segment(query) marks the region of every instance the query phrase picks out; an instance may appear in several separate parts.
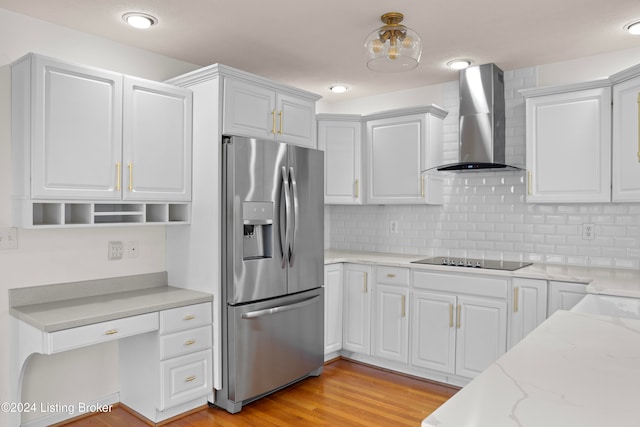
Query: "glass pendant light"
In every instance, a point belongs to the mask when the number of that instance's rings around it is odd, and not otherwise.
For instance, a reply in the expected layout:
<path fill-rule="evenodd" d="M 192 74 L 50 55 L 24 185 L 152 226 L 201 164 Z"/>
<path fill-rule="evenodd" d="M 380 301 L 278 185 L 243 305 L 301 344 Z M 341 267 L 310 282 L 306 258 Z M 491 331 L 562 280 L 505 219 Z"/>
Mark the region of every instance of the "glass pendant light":
<path fill-rule="evenodd" d="M 381 16 L 381 20 L 385 25 L 373 31 L 366 39 L 364 43 L 367 65 L 369 69 L 379 72 L 398 72 L 407 71 L 415 68 L 419 63 L 422 50 L 422 43 L 418 34 L 409 28 L 401 24 L 403 17 L 402 13 L 394 12 L 390 12 Z"/>

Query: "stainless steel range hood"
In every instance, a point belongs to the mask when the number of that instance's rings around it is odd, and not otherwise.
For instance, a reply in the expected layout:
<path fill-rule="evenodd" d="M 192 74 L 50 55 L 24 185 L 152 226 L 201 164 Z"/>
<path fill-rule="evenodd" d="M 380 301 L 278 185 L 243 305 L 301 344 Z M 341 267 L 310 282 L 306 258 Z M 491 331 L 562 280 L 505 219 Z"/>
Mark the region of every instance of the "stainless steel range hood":
<path fill-rule="evenodd" d="M 505 112 L 504 79 L 503 71 L 494 64 L 477 65 L 460 71 L 459 84 L 460 105 L 459 110 L 459 163 L 437 166 L 437 171 L 466 171 L 499 169 L 504 170 L 520 170 L 520 168 L 505 164 Z"/>

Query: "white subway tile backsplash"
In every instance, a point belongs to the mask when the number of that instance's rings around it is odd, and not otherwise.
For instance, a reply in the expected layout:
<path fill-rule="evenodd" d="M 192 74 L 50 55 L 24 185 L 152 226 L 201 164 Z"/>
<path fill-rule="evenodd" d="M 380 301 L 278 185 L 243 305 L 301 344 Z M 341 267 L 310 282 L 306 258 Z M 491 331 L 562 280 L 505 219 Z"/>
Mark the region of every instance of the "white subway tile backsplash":
<path fill-rule="evenodd" d="M 479 172 L 444 175 L 444 206 L 328 206 L 325 210 L 326 245 L 333 249 L 401 253 L 422 257 L 435 255 L 525 261 L 576 265 L 640 269 L 640 203 L 602 204 L 526 204 L 526 176 L 523 171 L 513 172 Z M 506 162 L 525 168 L 525 103 L 518 90 L 537 86 L 536 69 L 533 67 L 505 72 L 506 138 Z M 444 133 L 443 162 L 448 163 L 458 161 L 458 82 L 444 84 L 443 107 L 450 112 L 444 121 Z M 582 226 L 586 223 L 595 223 L 595 240 L 582 240 Z M 398 220 L 399 229 L 397 234 L 389 233 L 390 220 Z"/>

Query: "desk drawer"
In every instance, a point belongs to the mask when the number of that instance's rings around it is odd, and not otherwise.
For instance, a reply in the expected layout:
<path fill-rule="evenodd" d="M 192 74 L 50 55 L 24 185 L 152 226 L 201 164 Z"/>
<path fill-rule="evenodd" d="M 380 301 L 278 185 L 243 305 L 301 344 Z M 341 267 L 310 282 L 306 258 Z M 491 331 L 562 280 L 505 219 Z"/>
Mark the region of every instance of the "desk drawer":
<path fill-rule="evenodd" d="M 160 311 L 160 334 L 166 334 L 191 329 L 210 324 L 212 317 L 212 303 L 202 303 L 168 310 Z"/>
<path fill-rule="evenodd" d="M 210 349 L 204 351 L 175 358 L 161 363 L 161 395 L 160 410 L 164 410 L 172 407 L 206 395 L 212 391 L 212 350 Z"/>
<path fill-rule="evenodd" d="M 118 339 L 130 336 L 158 330 L 159 324 L 157 312 L 118 319 L 49 333 L 45 335 L 45 348 L 46 354 L 51 354 L 82 347 Z"/>
<path fill-rule="evenodd" d="M 210 325 L 200 328 L 178 332 L 173 334 L 165 335 L 160 337 L 160 358 L 163 360 L 211 348 L 212 344 L 212 327 Z"/>

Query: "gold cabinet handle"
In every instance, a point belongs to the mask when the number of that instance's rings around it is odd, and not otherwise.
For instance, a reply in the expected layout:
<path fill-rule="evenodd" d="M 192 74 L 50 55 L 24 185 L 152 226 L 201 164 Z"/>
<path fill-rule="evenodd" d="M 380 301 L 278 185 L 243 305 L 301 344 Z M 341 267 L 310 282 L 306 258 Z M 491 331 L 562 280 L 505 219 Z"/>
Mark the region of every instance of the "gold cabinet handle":
<path fill-rule="evenodd" d="M 359 180 L 357 177 L 355 180 L 355 199 L 358 199 L 359 197 Z"/>
<path fill-rule="evenodd" d="M 128 163 L 129 177 L 129 184 L 128 189 L 129 191 L 133 191 L 132 176 L 132 172 L 133 166 L 131 162 Z"/>
<path fill-rule="evenodd" d="M 281 136 L 283 133 L 283 111 L 279 111 L 278 113 L 279 119 L 279 128 L 278 132 Z"/>
<path fill-rule="evenodd" d="M 195 319 L 196 316 L 192 314 L 188 315 L 187 314 L 184 318 L 185 321 L 187 321 Z"/>
<path fill-rule="evenodd" d="M 407 296 L 403 295 L 401 297 L 401 317 L 404 318 L 406 317 L 406 297 Z"/>
<path fill-rule="evenodd" d="M 395 274 L 389 273 L 386 275 L 388 278 L 395 278 L 396 276 Z"/>
<path fill-rule="evenodd" d="M 638 101 L 637 99 L 638 105 L 638 153 L 637 151 L 638 162 L 640 162 L 640 91 L 638 94 Z"/>
<path fill-rule="evenodd" d="M 186 378 L 185 381 L 186 382 L 191 382 L 195 380 L 196 378 L 196 376 L 190 376 Z"/>
<path fill-rule="evenodd" d="M 450 303 L 449 306 L 449 326 L 450 328 L 453 327 L 453 312 L 454 308 L 453 304 Z"/>
<path fill-rule="evenodd" d="M 513 310 L 514 314 L 518 312 L 518 300 L 519 288 L 515 286 L 514 291 Z"/>
<path fill-rule="evenodd" d="M 368 288 L 367 284 L 368 280 L 368 273 L 366 272 L 364 272 L 363 279 L 363 285 L 364 293 L 366 293 L 368 292 Z"/>
<path fill-rule="evenodd" d="M 276 111 L 274 110 L 273 109 L 271 113 L 272 117 L 272 129 L 271 131 L 274 135 L 276 132 Z"/>
<path fill-rule="evenodd" d="M 420 193 L 422 198 L 426 197 L 425 196 L 425 184 L 424 175 L 421 175 L 420 180 Z"/>
<path fill-rule="evenodd" d="M 528 171 L 527 177 L 527 194 L 530 195 L 532 194 L 532 172 L 530 171 Z"/>
<path fill-rule="evenodd" d="M 112 330 L 107 330 L 105 333 L 105 335 L 113 335 L 118 333 L 119 332 L 118 329 L 110 329 Z"/>
<path fill-rule="evenodd" d="M 191 340 L 187 340 L 184 344 L 186 346 L 190 346 L 196 343 L 196 340 L 194 339 L 189 339 Z"/>
<path fill-rule="evenodd" d="M 457 306 L 456 327 L 458 330 L 461 326 L 461 306 L 459 303 Z"/>
<path fill-rule="evenodd" d="M 116 187 L 116 191 L 120 191 L 121 189 L 121 163 L 119 162 L 117 162 L 116 167 L 117 172 Z"/>

